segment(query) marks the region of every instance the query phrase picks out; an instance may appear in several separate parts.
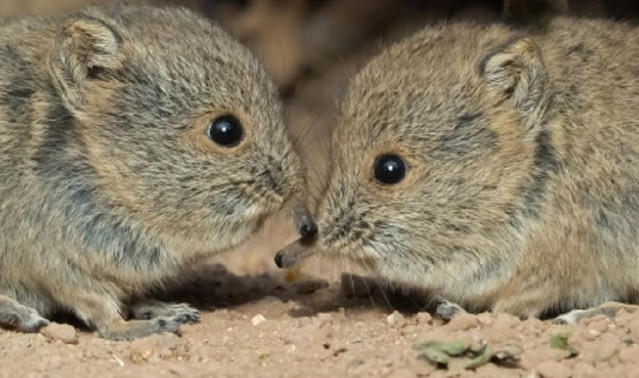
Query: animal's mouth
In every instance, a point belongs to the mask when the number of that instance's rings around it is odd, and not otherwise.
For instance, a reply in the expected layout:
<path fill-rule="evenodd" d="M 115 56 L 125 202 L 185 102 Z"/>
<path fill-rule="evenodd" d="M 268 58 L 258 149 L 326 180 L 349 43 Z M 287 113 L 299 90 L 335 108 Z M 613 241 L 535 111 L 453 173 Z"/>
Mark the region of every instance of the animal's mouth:
<path fill-rule="evenodd" d="M 311 230 L 309 231 L 307 226 L 304 225 L 300 227 L 301 238 L 300 238 L 277 253 L 275 260 L 277 266 L 282 269 L 294 267 L 302 263 L 315 254 L 317 250 L 318 238 L 317 229 Z"/>
<path fill-rule="evenodd" d="M 318 232 L 303 236 L 277 253 L 275 260 L 278 267 L 285 269 L 294 267 L 301 264 L 312 256 L 320 254 L 323 257 L 341 260 L 348 259 L 360 265 L 368 267 L 373 267 L 376 265 L 373 258 L 365 252 L 361 246 L 354 246 L 351 244 L 327 244 L 320 240 L 321 235 Z"/>
<path fill-rule="evenodd" d="M 315 254 L 315 248 L 305 246 L 298 240 L 292 244 L 291 244 L 276 254 L 275 258 L 275 262 L 278 267 L 284 269 L 292 268 L 302 263 Z"/>
<path fill-rule="evenodd" d="M 276 265 L 280 268 L 285 269 L 293 268 L 303 263 L 311 257 L 320 254 L 324 257 L 331 259 L 343 260 L 346 259 L 351 261 L 361 267 L 373 271 L 377 268 L 377 263 L 375 259 L 365 253 L 361 250 L 354 250 L 340 249 L 324 250 L 318 244 L 317 240 L 305 240 L 301 238 L 284 248 L 276 254 L 275 261 Z"/>

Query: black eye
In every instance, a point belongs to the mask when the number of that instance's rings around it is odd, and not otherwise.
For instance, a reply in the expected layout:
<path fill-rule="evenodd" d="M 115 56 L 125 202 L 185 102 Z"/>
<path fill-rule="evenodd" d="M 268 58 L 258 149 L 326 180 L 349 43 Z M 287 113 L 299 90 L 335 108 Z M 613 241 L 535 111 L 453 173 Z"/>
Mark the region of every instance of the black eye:
<path fill-rule="evenodd" d="M 236 146 L 241 142 L 244 135 L 243 127 L 238 119 L 232 116 L 223 116 L 213 120 L 207 130 L 207 134 L 211 140 L 223 147 L 232 147 Z"/>
<path fill-rule="evenodd" d="M 391 154 L 386 154 L 378 157 L 375 163 L 374 170 L 375 180 L 382 185 L 393 185 L 398 183 L 403 180 L 406 174 L 406 164 L 400 156 Z"/>

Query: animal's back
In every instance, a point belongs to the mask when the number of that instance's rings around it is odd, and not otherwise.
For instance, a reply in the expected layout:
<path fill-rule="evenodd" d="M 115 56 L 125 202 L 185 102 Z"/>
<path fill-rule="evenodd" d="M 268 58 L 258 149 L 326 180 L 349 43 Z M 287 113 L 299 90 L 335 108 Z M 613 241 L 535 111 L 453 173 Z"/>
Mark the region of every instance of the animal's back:
<path fill-rule="evenodd" d="M 49 112 L 49 106 L 44 106 L 54 103 L 52 84 L 47 73 L 47 55 L 53 45 L 55 34 L 62 25 L 61 20 L 53 18 L 47 19 L 30 18 L 0 24 L 0 162 L 2 183 L 1 188 L 16 182 L 18 176 L 22 177 L 29 169 L 29 161 L 36 146 L 43 136 L 35 131 L 34 124 L 49 122 L 53 117 Z"/>
<path fill-rule="evenodd" d="M 524 221 L 524 253 L 531 266 L 547 266 L 543 270 L 531 269 L 530 275 L 542 280 L 563 277 L 562 297 L 564 302 L 580 307 L 635 295 L 639 282 L 636 277 L 639 270 L 639 182 L 639 68 L 636 63 L 639 58 L 639 29 L 632 24 L 601 20 L 555 18 L 542 33 L 533 37 L 540 47 L 549 75 L 551 96 L 548 108 L 548 122 L 537 141 L 535 163 L 538 170 L 529 191 L 533 200 L 526 205 L 535 210 Z"/>
<path fill-rule="evenodd" d="M 550 149 L 546 157 L 553 166 L 551 170 L 557 179 L 552 181 L 549 190 L 552 195 L 546 210 L 555 215 L 572 212 L 573 221 L 586 222 L 599 231 L 591 242 L 598 246 L 597 253 L 624 252 L 631 250 L 637 255 L 639 238 L 635 231 L 639 225 L 639 115 L 639 46 L 635 43 L 639 36 L 639 28 L 630 24 L 601 20 L 561 19 L 553 21 L 547 34 L 539 42 L 546 61 L 554 96 L 549 108 L 556 118 L 549 126 Z"/>
<path fill-rule="evenodd" d="M 613 128 L 630 131 L 637 122 L 636 114 L 639 108 L 639 66 L 636 62 L 639 55 L 639 46 L 635 42 L 639 36 L 639 28 L 632 24 L 612 21 L 568 18 L 557 18 L 550 22 L 546 31 L 537 40 L 545 59 L 553 90 L 555 91 L 554 106 L 559 109 L 569 124 L 579 124 L 580 130 L 579 134 L 583 135 L 584 131 L 602 133 Z"/>

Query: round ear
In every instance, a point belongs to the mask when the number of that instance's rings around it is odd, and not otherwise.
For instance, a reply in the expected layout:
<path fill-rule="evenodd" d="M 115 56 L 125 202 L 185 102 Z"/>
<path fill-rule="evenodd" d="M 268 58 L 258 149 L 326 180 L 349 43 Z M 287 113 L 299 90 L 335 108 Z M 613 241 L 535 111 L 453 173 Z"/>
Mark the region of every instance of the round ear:
<path fill-rule="evenodd" d="M 98 72 L 105 69 L 116 69 L 119 65 L 117 54 L 123 41 L 116 30 L 101 20 L 88 17 L 83 17 L 67 21 L 55 40 L 54 46 L 49 57 L 49 68 L 57 90 L 71 107 L 78 107 L 82 102 L 84 89 L 88 81 L 93 79 Z"/>
<path fill-rule="evenodd" d="M 542 115 L 547 101 L 549 82 L 548 74 L 541 51 L 537 44 L 531 38 L 518 38 L 511 41 L 504 46 L 487 55 L 480 64 L 480 74 L 490 90 L 510 99 L 515 107 L 522 115 L 529 125 L 535 123 L 532 121 Z"/>

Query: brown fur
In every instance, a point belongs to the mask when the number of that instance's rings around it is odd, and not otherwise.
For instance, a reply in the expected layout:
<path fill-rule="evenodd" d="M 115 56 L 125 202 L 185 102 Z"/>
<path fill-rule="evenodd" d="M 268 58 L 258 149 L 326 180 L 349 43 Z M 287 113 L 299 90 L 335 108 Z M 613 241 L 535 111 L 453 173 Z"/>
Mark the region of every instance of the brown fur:
<path fill-rule="evenodd" d="M 394 46 L 372 61 L 354 80 L 343 103 L 333 138 L 332 178 L 318 211 L 319 250 L 326 254 L 360 262 L 391 282 L 425 288 L 473 310 L 491 309 L 523 316 L 538 316 L 549 310 L 561 311 L 635 299 L 639 286 L 639 70 L 639 29 L 629 24 L 557 17 L 547 22 L 520 28 L 498 24 L 482 25 L 459 23 L 431 27 Z M 410 167 L 406 178 L 395 186 L 381 186 L 373 179 L 373 162 L 380 153 L 399 153 Z"/>
<path fill-rule="evenodd" d="M 218 27 L 185 9 L 157 8 L 121 4 L 89 7 L 76 13 L 49 18 L 12 21 L 0 26 L 0 324 L 12 325 L 23 331 L 35 331 L 48 322 L 43 318 L 58 310 L 71 311 L 108 338 L 123 339 L 176 330 L 181 322 L 197 320 L 197 312 L 185 305 L 170 306 L 148 300 L 134 301 L 148 289 L 179 277 L 182 270 L 216 253 L 232 248 L 255 234 L 267 217 L 303 197 L 303 168 L 284 125 L 276 89 L 253 56 Z M 246 138 L 235 148 L 220 147 L 206 136 L 206 127 L 215 117 L 229 113 L 242 120 Z M 126 310 L 147 320 L 123 321 Z"/>

